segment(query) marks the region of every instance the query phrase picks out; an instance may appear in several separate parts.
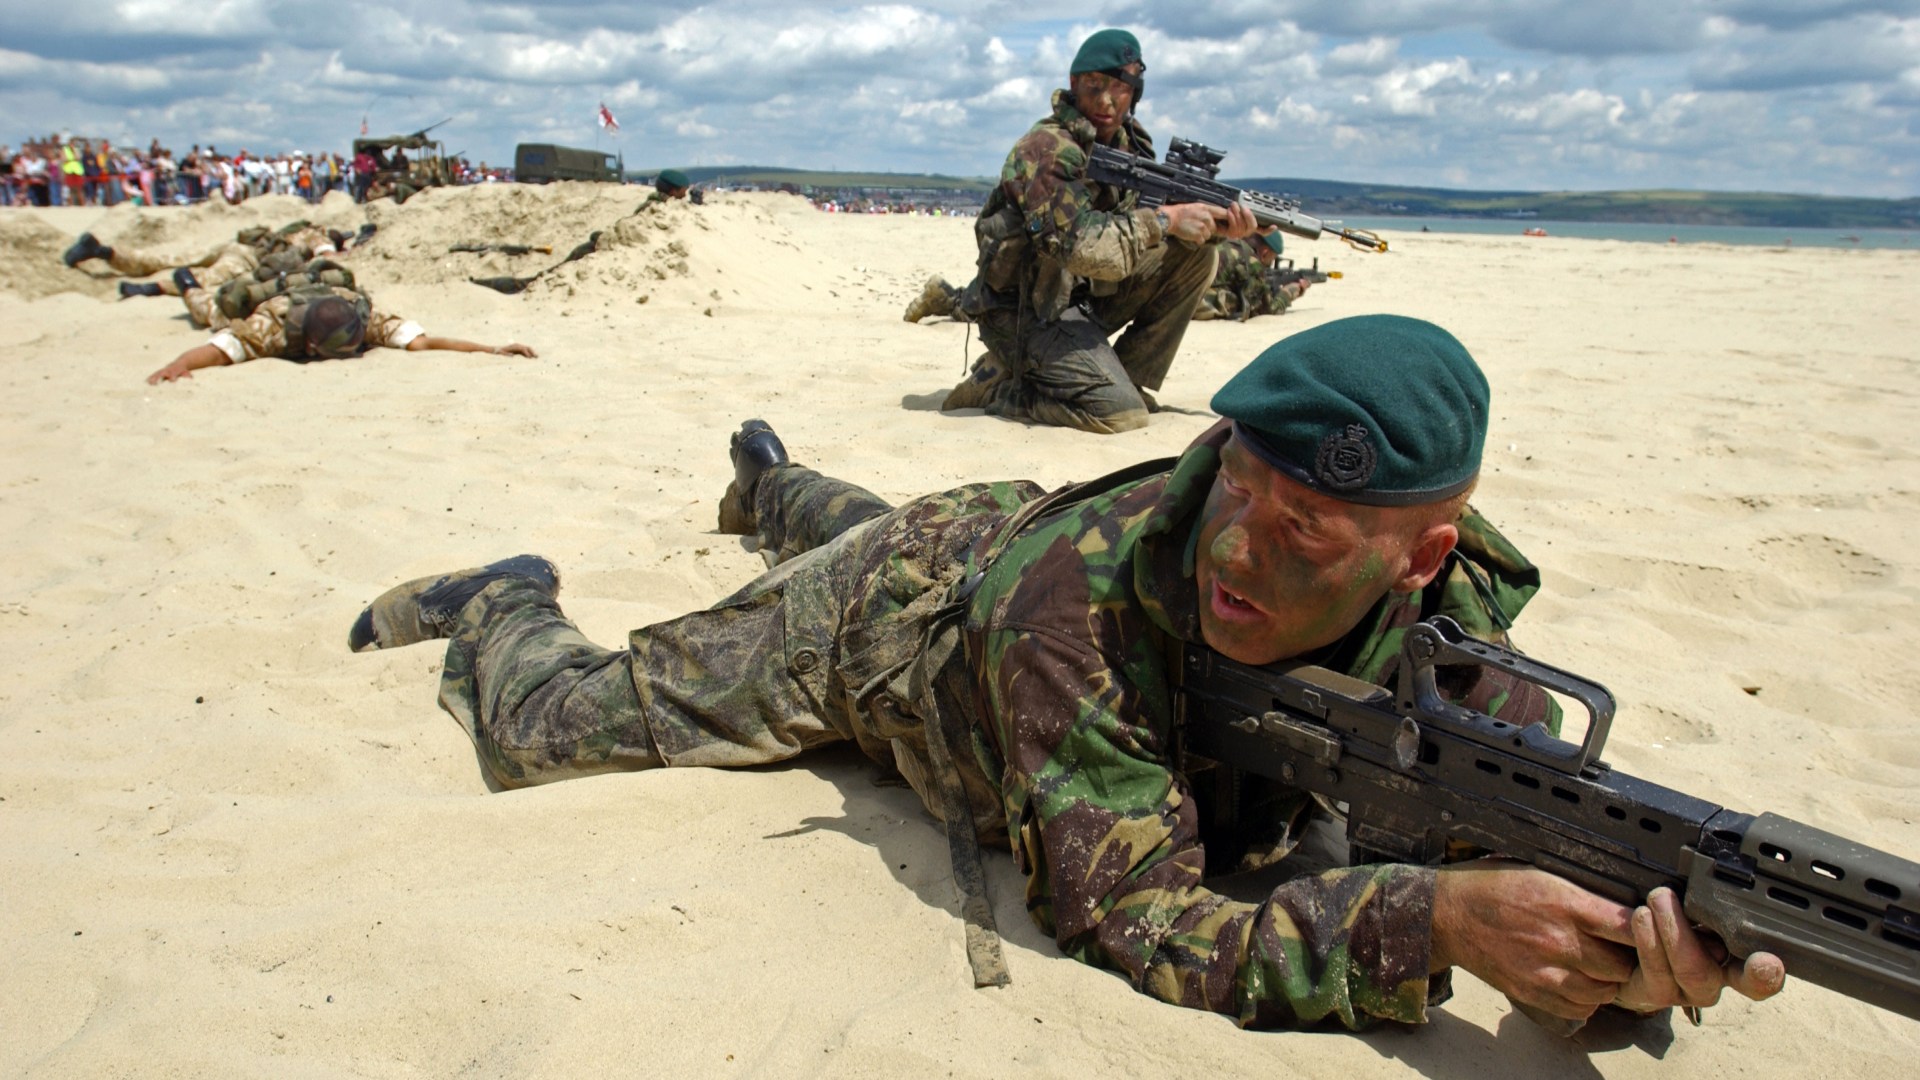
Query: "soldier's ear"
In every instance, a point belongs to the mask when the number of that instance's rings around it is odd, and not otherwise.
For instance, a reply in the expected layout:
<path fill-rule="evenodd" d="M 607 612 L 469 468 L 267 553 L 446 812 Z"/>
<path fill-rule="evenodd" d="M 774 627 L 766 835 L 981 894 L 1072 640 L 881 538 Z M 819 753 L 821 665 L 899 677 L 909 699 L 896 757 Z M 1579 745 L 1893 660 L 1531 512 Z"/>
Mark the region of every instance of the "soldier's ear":
<path fill-rule="evenodd" d="M 1452 522 L 1429 525 L 1422 530 L 1409 553 L 1407 569 L 1392 587 L 1392 592 L 1409 594 L 1423 588 L 1435 578 L 1445 564 L 1446 558 L 1458 543 L 1458 529 Z"/>

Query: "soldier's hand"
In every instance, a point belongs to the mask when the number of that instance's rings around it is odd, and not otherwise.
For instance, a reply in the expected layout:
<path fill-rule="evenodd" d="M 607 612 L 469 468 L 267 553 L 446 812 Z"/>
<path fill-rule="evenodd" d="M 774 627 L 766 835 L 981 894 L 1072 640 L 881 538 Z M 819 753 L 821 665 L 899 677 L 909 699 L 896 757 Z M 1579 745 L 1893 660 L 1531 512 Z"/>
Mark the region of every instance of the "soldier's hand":
<path fill-rule="evenodd" d="M 514 355 L 532 358 L 537 358 L 537 353 L 529 346 L 518 343 L 509 343 L 509 344 L 490 350 L 497 355 Z"/>
<path fill-rule="evenodd" d="M 1438 870 L 1433 919 L 1433 968 L 1460 965 L 1519 1002 L 1568 1019 L 1585 1019 L 1602 1005 L 1613 1003 L 1642 1013 L 1677 1005 L 1702 1007 L 1714 1004 L 1725 986 L 1757 1001 L 1773 995 L 1784 985 L 1784 964 L 1773 954 L 1755 953 L 1744 960 L 1727 961 L 1725 950 L 1690 927 L 1672 890 L 1656 889 L 1643 907 L 1628 910 L 1550 874 L 1511 861 L 1487 859 Z"/>
<path fill-rule="evenodd" d="M 1226 235 L 1221 231 L 1232 219 L 1232 211 L 1237 210 L 1251 221 L 1251 215 L 1239 208 L 1225 208 L 1202 203 L 1182 203 L 1162 206 L 1159 210 L 1168 220 L 1166 234 L 1194 244 L 1205 243 L 1217 235 Z"/>
<path fill-rule="evenodd" d="M 149 375 L 146 380 L 148 385 L 156 385 L 163 382 L 169 382 L 179 379 L 192 379 L 192 371 L 180 360 L 176 360 Z"/>
<path fill-rule="evenodd" d="M 1218 235 L 1224 239 L 1243 239 L 1265 231 L 1271 231 L 1272 226 L 1264 230 L 1258 224 L 1252 212 L 1238 203 L 1228 209 L 1228 220 L 1225 226 L 1217 229 Z"/>
<path fill-rule="evenodd" d="M 1716 1004 L 1723 989 L 1729 987 L 1752 1000 L 1763 1000 L 1778 992 L 1785 983 L 1785 964 L 1773 953 L 1755 952 L 1743 960 L 1731 959 L 1719 942 L 1696 932 L 1685 917 L 1677 894 L 1665 887 L 1652 891 L 1644 905 L 1632 911 L 1631 924 L 1639 965 L 1617 999 L 1620 1006 L 1643 1013 L 1673 1006 L 1707 1007 Z"/>
<path fill-rule="evenodd" d="M 1509 860 L 1485 859 L 1438 869 L 1432 919 L 1432 967 L 1460 966 L 1522 1004 L 1569 1020 L 1585 1020 L 1597 1009 L 1618 999 L 1635 971 L 1631 911 L 1550 874 Z"/>

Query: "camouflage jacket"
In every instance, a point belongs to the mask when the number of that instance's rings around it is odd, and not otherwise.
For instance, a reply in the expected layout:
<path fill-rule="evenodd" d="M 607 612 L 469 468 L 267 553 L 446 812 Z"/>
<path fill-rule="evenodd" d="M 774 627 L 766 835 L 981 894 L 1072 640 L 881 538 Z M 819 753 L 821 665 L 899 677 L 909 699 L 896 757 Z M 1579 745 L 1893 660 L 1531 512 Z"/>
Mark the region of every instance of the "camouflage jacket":
<path fill-rule="evenodd" d="M 1232 296 L 1231 304 L 1215 303 L 1217 309 L 1231 312 L 1243 321 L 1254 316 L 1284 311 L 1291 300 L 1285 292 L 1276 292 L 1264 266 L 1247 240 L 1230 240 L 1219 245 L 1216 275 L 1210 290 Z"/>
<path fill-rule="evenodd" d="M 1194 788 L 1171 754 L 1174 693 L 1167 664 L 1176 642 L 1200 640 L 1193 562 L 1198 522 L 1227 434 L 1224 424 L 1192 444 L 1173 469 L 1044 518 L 1006 548 L 990 568 L 969 609 L 967 655 L 984 716 L 974 747 L 976 763 L 1000 792 L 1014 858 L 1028 880 L 1027 909 L 1067 955 L 1124 973 L 1139 990 L 1173 1003 L 1230 1014 L 1244 1026 L 1305 1026 L 1331 1018 L 1355 1028 L 1377 1017 L 1420 1022 L 1429 1001 L 1430 920 L 1434 877 L 1431 869 L 1388 865 L 1347 868 L 1287 881 L 1258 904 L 1230 900 L 1202 886 L 1209 861 Z M 1443 576 L 1416 595 L 1386 597 L 1356 629 L 1314 661 L 1372 682 L 1392 679 L 1405 627 L 1436 612 L 1452 615 L 1471 633 L 1495 640 L 1538 585 L 1537 570 L 1471 510 L 1460 518 L 1461 546 Z M 1458 693 L 1465 701 L 1509 720 L 1543 716 L 1544 695 L 1487 677 Z"/>
<path fill-rule="evenodd" d="M 1146 252 L 1166 241 L 1155 211 L 1138 207 L 1135 193 L 1086 179 L 1090 150 L 1097 138 L 1096 128 L 1074 108 L 1069 91 L 1055 90 L 1052 115 L 1036 123 L 1013 147 L 975 227 L 981 251 L 976 304 L 1018 304 L 1016 289 L 1028 289 L 1027 308 L 1043 321 L 1052 321 L 1074 301 L 1076 291 L 1084 286 L 1096 295 L 1111 293 L 1137 266 Z M 1115 140 L 1117 148 L 1151 158 L 1155 155 L 1149 135 L 1129 116 Z"/>
<path fill-rule="evenodd" d="M 303 362 L 319 358 L 303 350 L 291 348 L 285 322 L 293 302 L 285 295 L 263 301 L 244 318 L 221 322 L 209 343 L 220 349 L 234 365 L 269 356 Z M 373 308 L 364 323 L 363 350 L 379 347 L 404 348 L 425 332 L 418 323 Z M 331 291 L 344 299 L 354 300 L 365 295 L 354 289 L 334 286 Z"/>

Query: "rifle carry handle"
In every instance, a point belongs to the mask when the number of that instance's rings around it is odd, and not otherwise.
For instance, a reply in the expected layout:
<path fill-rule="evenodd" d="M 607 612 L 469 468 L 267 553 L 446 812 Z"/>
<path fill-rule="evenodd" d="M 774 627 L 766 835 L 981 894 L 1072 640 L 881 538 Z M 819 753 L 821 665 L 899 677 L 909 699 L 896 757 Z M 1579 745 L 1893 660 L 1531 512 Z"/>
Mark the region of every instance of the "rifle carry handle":
<path fill-rule="evenodd" d="M 1440 724 L 1475 742 L 1503 749 L 1534 763 L 1572 776 L 1600 759 L 1615 712 L 1615 699 L 1604 687 L 1568 671 L 1529 658 L 1511 650 L 1469 636 L 1454 620 L 1441 615 L 1407 630 L 1399 690 L 1403 712 L 1410 710 L 1425 723 Z M 1470 665 L 1494 668 L 1581 705 L 1589 715 L 1584 741 L 1573 744 L 1552 735 L 1544 724 L 1518 726 L 1450 702 L 1437 686 L 1437 668 L 1452 665 Z"/>

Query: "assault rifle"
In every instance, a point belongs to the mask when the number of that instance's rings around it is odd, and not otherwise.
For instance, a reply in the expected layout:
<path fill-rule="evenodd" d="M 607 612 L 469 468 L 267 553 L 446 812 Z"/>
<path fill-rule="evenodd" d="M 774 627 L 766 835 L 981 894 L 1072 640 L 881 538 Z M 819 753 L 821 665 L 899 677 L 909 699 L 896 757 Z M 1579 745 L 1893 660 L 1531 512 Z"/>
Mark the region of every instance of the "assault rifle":
<path fill-rule="evenodd" d="M 536 245 L 482 243 L 462 243 L 449 247 L 449 253 L 479 253 L 496 252 L 512 256 L 522 256 L 534 253 L 552 254 L 552 246 Z"/>
<path fill-rule="evenodd" d="M 1251 667 L 1191 644 L 1184 654 L 1178 718 L 1184 752 L 1284 783 L 1346 807 L 1347 833 L 1354 860 L 1437 864 L 1451 839 L 1531 863 L 1621 904 L 1638 905 L 1656 886 L 1672 887 L 1691 921 L 1717 935 L 1737 957 L 1763 950 L 1781 956 L 1789 974 L 1905 1016 L 1920 1020 L 1920 865 L 1771 813 L 1752 816 L 1615 771 L 1600 759 L 1615 710 L 1613 697 L 1599 684 L 1466 635 L 1454 621 L 1439 616 L 1406 632 L 1396 692 L 1311 665 Z M 1589 725 L 1579 745 L 1556 738 L 1541 724 L 1519 727 L 1449 702 L 1439 687 L 1445 667 L 1491 667 L 1583 706 Z"/>
<path fill-rule="evenodd" d="M 1288 233 L 1311 240 L 1329 232 L 1357 248 L 1385 253 L 1388 244 L 1371 231 L 1348 228 L 1304 214 L 1299 203 L 1261 192 L 1238 189 L 1216 179 L 1225 152 L 1176 137 L 1170 141 L 1164 163 L 1101 144 L 1093 146 L 1088 169 L 1089 179 L 1138 192 L 1140 205 L 1151 208 L 1159 205 L 1199 202 L 1223 207 L 1244 206 L 1262 226 L 1276 226 Z"/>
<path fill-rule="evenodd" d="M 1336 279 L 1342 276 L 1340 271 L 1320 271 L 1317 256 L 1309 268 L 1302 269 L 1296 267 L 1294 260 L 1290 259 L 1279 260 L 1285 265 L 1277 265 L 1264 271 L 1274 287 L 1281 287 L 1299 281 L 1304 280 L 1312 284 L 1321 284 L 1331 279 Z"/>

